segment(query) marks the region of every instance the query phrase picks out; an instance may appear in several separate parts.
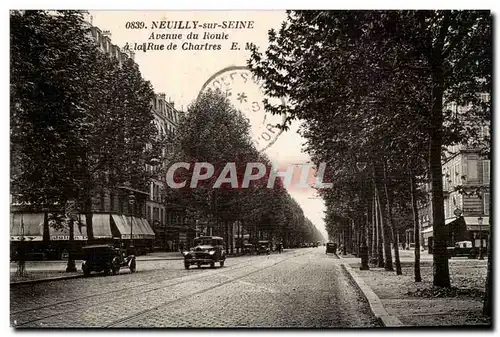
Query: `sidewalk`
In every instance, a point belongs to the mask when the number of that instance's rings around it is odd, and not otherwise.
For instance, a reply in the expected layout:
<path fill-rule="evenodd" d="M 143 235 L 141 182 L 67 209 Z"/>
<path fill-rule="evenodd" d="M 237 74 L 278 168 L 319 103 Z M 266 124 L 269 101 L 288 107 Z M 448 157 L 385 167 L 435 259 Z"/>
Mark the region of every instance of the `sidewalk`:
<path fill-rule="evenodd" d="M 421 252 L 421 270 L 422 282 L 414 282 L 414 251 L 400 251 L 400 257 L 403 275 L 398 276 L 395 272 L 386 271 L 382 268 L 374 268 L 370 265 L 370 270 L 364 271 L 360 270 L 360 259 L 352 256 L 339 256 L 344 264 L 348 265 L 347 270 L 373 291 L 388 315 L 397 317 L 404 326 L 451 326 L 474 325 L 486 325 L 490 324 L 489 320 L 482 316 L 482 308 L 487 269 L 487 260 L 470 260 L 466 258 L 454 258 L 449 260 L 450 275 L 452 288 L 447 290 L 436 288 L 432 286 L 432 256 L 426 252 Z"/>

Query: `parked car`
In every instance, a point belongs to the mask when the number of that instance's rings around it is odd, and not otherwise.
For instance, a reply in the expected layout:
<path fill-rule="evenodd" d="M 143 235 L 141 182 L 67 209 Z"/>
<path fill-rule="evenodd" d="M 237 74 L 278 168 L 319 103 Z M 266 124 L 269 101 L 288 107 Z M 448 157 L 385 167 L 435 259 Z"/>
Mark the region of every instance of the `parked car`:
<path fill-rule="evenodd" d="M 326 243 L 326 254 L 331 253 L 336 254 L 337 250 L 337 244 L 335 243 L 330 242 Z"/>
<path fill-rule="evenodd" d="M 223 238 L 214 236 L 203 236 L 195 239 L 194 242 L 195 247 L 192 248 L 188 251 L 183 252 L 184 258 L 184 263 L 185 269 L 189 269 L 190 265 L 197 265 L 199 269 L 203 265 L 210 265 L 211 269 L 215 267 L 215 263 L 219 263 L 222 268 L 226 259 L 224 247 L 224 242 Z"/>
<path fill-rule="evenodd" d="M 456 242 L 454 247 L 448 247 L 449 256 L 459 257 L 460 256 L 475 256 L 479 255 L 480 249 L 480 247 L 473 247 L 472 242 L 470 241 L 458 241 L 460 242 Z M 483 246 L 483 255 L 486 256 L 487 252 L 487 248 Z"/>
<path fill-rule="evenodd" d="M 251 244 L 244 244 L 243 247 L 243 254 L 248 255 L 253 255 L 255 251 L 255 246 Z"/>
<path fill-rule="evenodd" d="M 111 245 L 91 245 L 83 247 L 83 257 L 82 270 L 85 276 L 89 276 L 93 272 L 103 272 L 108 275 L 109 274 L 113 275 L 118 274 L 121 267 L 128 267 L 133 274 L 136 270 L 136 260 L 135 255 L 127 255 L 118 248 L 115 248 Z"/>
<path fill-rule="evenodd" d="M 257 253 L 258 255 L 262 254 L 266 254 L 269 255 L 271 251 L 271 247 L 272 243 L 269 241 L 262 240 L 257 242 Z"/>

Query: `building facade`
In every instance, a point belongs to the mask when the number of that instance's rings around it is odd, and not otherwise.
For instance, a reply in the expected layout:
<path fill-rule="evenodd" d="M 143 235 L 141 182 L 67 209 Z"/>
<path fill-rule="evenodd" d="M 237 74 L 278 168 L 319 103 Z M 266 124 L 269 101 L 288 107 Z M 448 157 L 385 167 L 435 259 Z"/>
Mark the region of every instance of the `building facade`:
<path fill-rule="evenodd" d="M 180 230 L 185 222 L 185 218 L 183 209 L 174 208 L 166 202 L 163 197 L 163 190 L 168 187 L 165 182 L 165 178 L 159 174 L 150 182 L 149 198 L 147 202 L 146 211 L 147 219 L 151 223 L 156 234 L 155 246 L 159 248 L 171 251 L 177 250 L 182 239 L 187 240 Z M 159 134 L 163 136 L 173 137 L 184 113 L 175 109 L 174 102 L 167 100 L 165 93 L 158 93 L 151 103 L 151 107 L 154 118 L 154 122 Z M 154 167 L 149 165 L 148 169 L 152 171 L 164 172 L 168 165 L 167 156 L 175 150 L 169 142 L 162 150 L 162 157 L 160 165 Z"/>
<path fill-rule="evenodd" d="M 448 230 L 448 246 L 453 246 L 458 241 L 471 241 L 474 247 L 487 247 L 490 224 L 490 162 L 478 144 L 470 143 L 447 147 L 444 152 L 445 158 L 442 164 L 445 224 Z M 433 239 L 432 210 L 430 185 L 424 185 L 420 186 L 428 195 L 427 201 L 419 205 L 419 221 L 421 225 L 421 245 L 432 253 Z M 489 139 L 489 125 L 479 122 L 469 125 L 477 130 L 477 140 Z M 468 107 L 458 107 L 453 103 L 448 105 L 447 109 L 460 119 L 460 115 L 468 113 Z M 481 94 L 481 101 L 489 102 L 489 95 Z"/>
<path fill-rule="evenodd" d="M 127 185 L 111 189 L 101 187 L 92 190 L 92 200 L 91 213 L 87 214 L 78 213 L 85 207 L 76 200 L 75 209 L 73 230 L 74 242 L 69 243 L 70 231 L 68 223 L 60 228 L 51 225 L 51 214 L 66 212 L 63 207 L 49 207 L 42 209 L 35 209 L 29 205 L 22 205 L 15 200 L 15 196 L 11 196 L 11 208 L 10 231 L 11 249 L 16 250 L 19 245 L 26 246 L 27 251 L 37 256 L 41 259 L 63 257 L 67 251 L 89 243 L 110 243 L 126 247 L 135 246 L 138 253 L 153 250 L 155 235 L 148 218 L 150 213 L 149 205 L 151 200 L 158 200 L 146 191 L 137 190 Z M 89 19 L 88 25 L 91 35 L 100 51 L 109 57 L 117 59 L 120 65 L 129 58 L 134 59 L 134 53 L 121 50 L 118 46 L 112 44 L 109 32 L 102 32 L 98 27 L 94 27 Z M 87 220 L 90 215 L 92 222 L 92 232 L 90 234 Z"/>

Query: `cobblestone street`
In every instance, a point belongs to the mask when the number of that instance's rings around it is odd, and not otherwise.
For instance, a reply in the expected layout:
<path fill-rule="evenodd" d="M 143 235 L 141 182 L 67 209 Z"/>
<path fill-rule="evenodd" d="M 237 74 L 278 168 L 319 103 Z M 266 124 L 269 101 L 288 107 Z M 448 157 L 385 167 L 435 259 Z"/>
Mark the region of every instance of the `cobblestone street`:
<path fill-rule="evenodd" d="M 377 326 L 367 304 L 341 268 L 340 261 L 332 255 L 326 256 L 322 247 L 286 251 L 282 254 L 240 257 L 229 259 L 223 268 L 193 267 L 186 271 L 181 260 L 146 261 L 138 262 L 138 272 L 133 274 L 126 270 L 121 271 L 120 275 L 107 277 L 96 275 L 92 277 L 28 285 L 19 285 L 11 288 L 11 324 L 16 327 L 264 327 L 364 327 Z"/>

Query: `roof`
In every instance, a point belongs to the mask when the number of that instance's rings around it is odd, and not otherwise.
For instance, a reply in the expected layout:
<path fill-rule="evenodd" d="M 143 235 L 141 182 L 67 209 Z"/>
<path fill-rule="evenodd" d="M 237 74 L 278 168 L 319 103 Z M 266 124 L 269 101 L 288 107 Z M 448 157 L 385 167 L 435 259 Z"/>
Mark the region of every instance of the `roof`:
<path fill-rule="evenodd" d="M 202 239 L 216 239 L 223 240 L 223 238 L 222 237 L 214 236 L 201 236 L 196 238 L 195 239 L 195 240 Z"/>
<path fill-rule="evenodd" d="M 114 249 L 115 248 L 111 245 L 107 244 L 100 244 L 96 245 L 92 245 L 84 246 L 83 249 L 87 249 L 100 248 L 105 248 L 105 247 Z"/>

